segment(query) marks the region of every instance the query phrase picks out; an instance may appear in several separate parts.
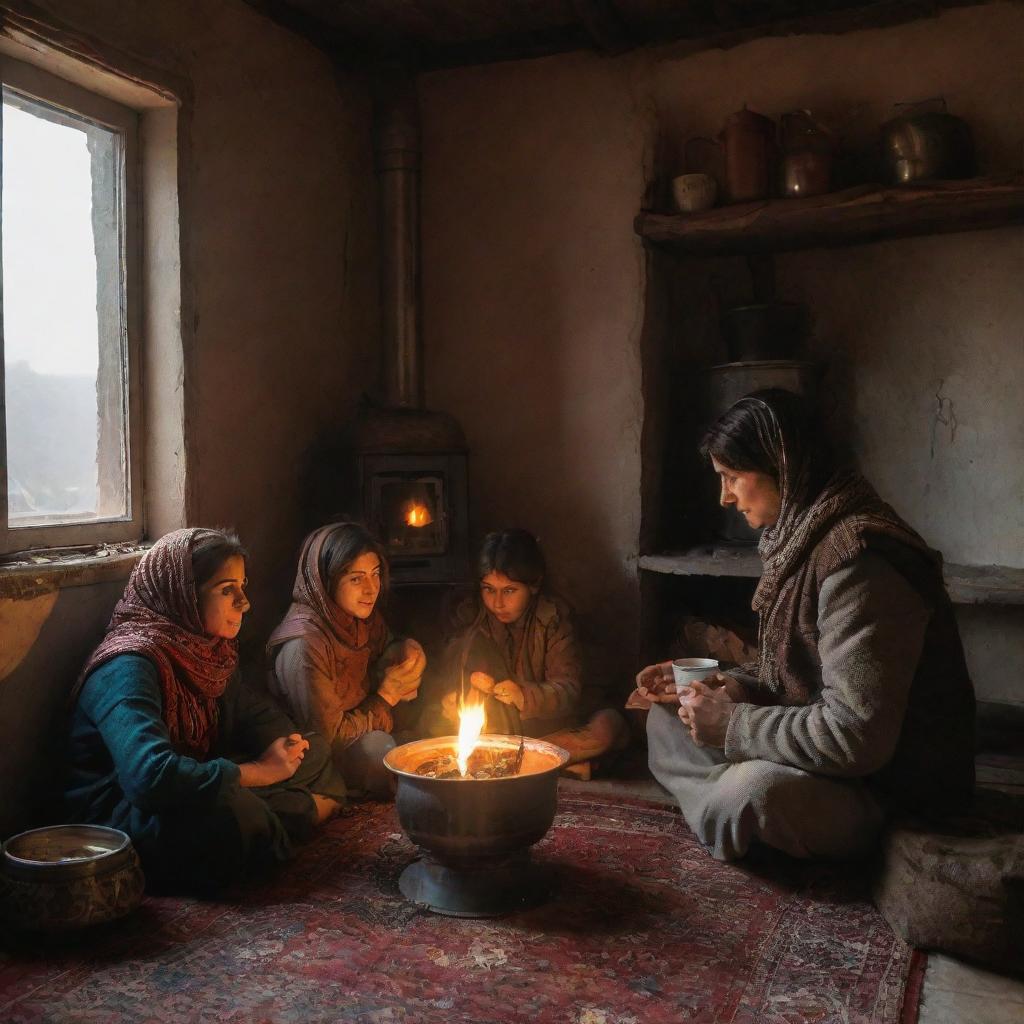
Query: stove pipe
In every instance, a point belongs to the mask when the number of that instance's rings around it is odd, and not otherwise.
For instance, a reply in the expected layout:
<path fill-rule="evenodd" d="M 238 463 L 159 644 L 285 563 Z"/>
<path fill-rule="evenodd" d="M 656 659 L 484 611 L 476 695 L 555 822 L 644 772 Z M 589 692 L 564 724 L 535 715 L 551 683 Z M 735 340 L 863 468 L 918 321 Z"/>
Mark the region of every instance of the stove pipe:
<path fill-rule="evenodd" d="M 395 408 L 422 409 L 424 401 L 423 356 L 420 320 L 419 206 L 420 166 L 420 123 L 415 78 L 407 74 L 396 72 L 378 81 L 375 99 L 374 124 L 375 167 L 378 179 L 380 266 L 381 332 L 384 349 L 384 392 L 387 405 Z"/>

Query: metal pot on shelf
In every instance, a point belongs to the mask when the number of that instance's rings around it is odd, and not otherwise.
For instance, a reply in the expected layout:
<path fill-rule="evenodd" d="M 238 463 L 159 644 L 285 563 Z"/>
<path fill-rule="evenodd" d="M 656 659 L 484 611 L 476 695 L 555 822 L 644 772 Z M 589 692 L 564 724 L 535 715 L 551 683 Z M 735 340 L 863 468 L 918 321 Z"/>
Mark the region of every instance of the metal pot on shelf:
<path fill-rule="evenodd" d="M 794 359 L 801 354 L 808 330 L 807 308 L 802 304 L 790 302 L 769 302 L 730 308 L 721 313 L 721 329 L 730 363 L 766 360 Z"/>
<path fill-rule="evenodd" d="M 906 184 L 933 179 L 959 179 L 972 177 L 976 172 L 974 148 L 970 128 L 964 120 L 947 112 L 944 98 L 938 97 L 929 100 L 895 104 L 902 112 L 881 127 L 882 161 L 891 181 L 896 184 Z"/>
<path fill-rule="evenodd" d="M 775 160 L 775 123 L 770 119 L 745 107 L 729 116 L 716 140 L 704 137 L 692 138 L 686 144 L 688 164 L 718 164 L 722 198 L 729 203 L 752 201 L 767 198 L 771 193 Z M 700 145 L 707 146 L 713 155 L 697 162 L 692 155 Z"/>
<path fill-rule="evenodd" d="M 782 115 L 781 121 L 782 156 L 781 161 L 781 191 L 783 196 L 793 198 L 813 196 L 828 193 L 831 189 L 832 170 L 835 146 L 831 133 L 807 110 L 798 110 Z"/>
<path fill-rule="evenodd" d="M 744 107 L 728 117 L 720 135 L 723 154 L 725 192 L 730 202 L 750 201 L 765 198 L 770 194 L 775 150 L 775 124 L 771 119 Z"/>

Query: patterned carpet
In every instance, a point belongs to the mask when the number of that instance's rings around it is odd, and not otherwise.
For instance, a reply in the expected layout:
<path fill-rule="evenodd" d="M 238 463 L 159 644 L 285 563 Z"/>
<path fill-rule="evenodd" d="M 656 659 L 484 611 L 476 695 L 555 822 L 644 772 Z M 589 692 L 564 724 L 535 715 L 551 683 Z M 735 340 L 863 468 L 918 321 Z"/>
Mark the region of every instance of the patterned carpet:
<path fill-rule="evenodd" d="M 535 853 L 558 872 L 559 888 L 549 904 L 505 919 L 485 921 L 439 917 L 404 901 L 396 879 L 415 851 L 400 833 L 391 806 L 367 804 L 329 826 L 269 888 L 240 890 L 222 902 L 149 897 L 132 918 L 62 948 L 19 944 L 0 953 L 0 1020 L 12 1024 L 55 1022 L 62 1024 L 182 1024 L 203 1021 L 287 1024 L 352 1021 L 386 1024 L 521 1021 L 537 1024 L 677 1024 L 682 1021 L 746 1024 L 896 1024 L 916 1021 L 916 989 L 923 964 L 895 935 L 843 871 L 782 861 L 743 869 L 717 864 L 704 853 L 673 810 L 614 797 L 562 794 L 556 824 Z"/>

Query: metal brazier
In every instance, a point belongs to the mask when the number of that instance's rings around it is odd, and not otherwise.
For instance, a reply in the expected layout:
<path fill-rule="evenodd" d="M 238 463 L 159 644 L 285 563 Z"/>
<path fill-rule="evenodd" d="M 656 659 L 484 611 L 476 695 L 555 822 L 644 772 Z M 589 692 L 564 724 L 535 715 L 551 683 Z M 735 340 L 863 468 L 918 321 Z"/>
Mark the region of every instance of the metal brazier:
<path fill-rule="evenodd" d="M 565 750 L 541 740 L 525 738 L 522 764 L 517 775 L 501 778 L 431 778 L 416 774 L 417 766 L 455 747 L 455 736 L 408 743 L 389 752 L 384 762 L 397 778 L 396 807 L 400 823 L 409 838 L 426 852 L 426 858 L 409 866 L 399 882 L 404 895 L 439 912 L 459 916 L 491 916 L 534 903 L 546 896 L 545 880 L 529 861 L 529 848 L 548 832 L 557 808 L 557 776 L 570 757 Z M 477 746 L 503 752 L 518 749 L 520 737 L 482 736 Z"/>

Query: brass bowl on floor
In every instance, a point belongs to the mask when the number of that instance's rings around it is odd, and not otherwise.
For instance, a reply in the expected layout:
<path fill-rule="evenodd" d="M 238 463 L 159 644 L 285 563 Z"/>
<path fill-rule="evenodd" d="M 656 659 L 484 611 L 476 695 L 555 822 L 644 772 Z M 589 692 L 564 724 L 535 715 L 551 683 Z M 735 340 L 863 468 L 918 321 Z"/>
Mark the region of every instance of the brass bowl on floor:
<path fill-rule="evenodd" d="M 68 931 L 106 922 L 125 916 L 138 906 L 143 896 L 145 881 L 137 854 L 127 834 L 113 828 L 81 824 L 43 827 L 15 835 L 4 843 L 0 881 L 0 914 L 8 924 L 21 929 L 36 931 Z"/>

